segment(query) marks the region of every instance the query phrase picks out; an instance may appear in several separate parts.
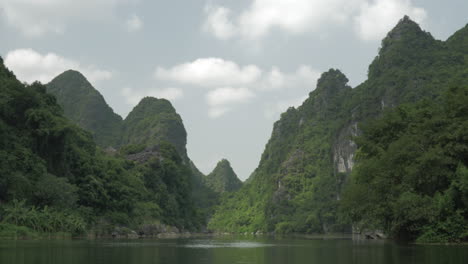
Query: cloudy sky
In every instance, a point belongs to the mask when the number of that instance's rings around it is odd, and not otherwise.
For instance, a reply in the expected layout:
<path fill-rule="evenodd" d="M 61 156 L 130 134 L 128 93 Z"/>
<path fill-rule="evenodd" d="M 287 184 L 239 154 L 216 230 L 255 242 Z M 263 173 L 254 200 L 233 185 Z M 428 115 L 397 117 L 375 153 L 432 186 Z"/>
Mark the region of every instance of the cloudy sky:
<path fill-rule="evenodd" d="M 45 83 L 68 68 L 81 71 L 102 94 L 117 113 L 125 117 L 144 95 L 170 99 L 181 115 L 188 132 L 188 154 L 203 172 L 209 173 L 221 158 L 228 158 L 241 179 L 246 179 L 258 164 L 262 152 L 271 133 L 273 124 L 287 107 L 299 105 L 315 87 L 319 75 L 330 68 L 338 68 L 346 74 L 354 87 L 365 79 L 368 65 L 377 53 L 381 38 L 406 14 L 437 38 L 443 40 L 468 23 L 468 0 L 192 0 L 0 0 L 0 55 L 21 80 L 27 82 L 38 80 Z"/>

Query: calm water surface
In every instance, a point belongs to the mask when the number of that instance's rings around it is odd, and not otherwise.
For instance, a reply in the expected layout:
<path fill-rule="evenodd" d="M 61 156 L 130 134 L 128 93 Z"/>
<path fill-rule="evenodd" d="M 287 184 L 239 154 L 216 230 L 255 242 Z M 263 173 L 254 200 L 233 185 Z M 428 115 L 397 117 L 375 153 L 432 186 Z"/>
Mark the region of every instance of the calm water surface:
<path fill-rule="evenodd" d="M 0 241 L 0 264 L 21 264 L 25 263 L 44 264 L 146 264 L 150 263 L 161 264 L 208 264 L 212 263 L 221 264 L 237 263 L 250 264 L 318 264 L 345 263 L 378 264 L 396 263 L 401 264 L 413 263 L 422 264 L 468 264 L 468 246 L 420 245 L 408 245 L 379 241 L 354 241 L 350 239 L 247 239 L 205 238 L 203 239 L 172 239 L 150 240 L 77 240 L 55 241 Z"/>

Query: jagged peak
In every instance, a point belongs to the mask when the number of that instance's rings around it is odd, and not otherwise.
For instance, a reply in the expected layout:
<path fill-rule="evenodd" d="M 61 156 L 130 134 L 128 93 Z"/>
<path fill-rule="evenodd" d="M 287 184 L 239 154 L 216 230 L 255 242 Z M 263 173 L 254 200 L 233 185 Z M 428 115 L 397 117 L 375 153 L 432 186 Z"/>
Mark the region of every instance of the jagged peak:
<path fill-rule="evenodd" d="M 147 96 L 147 97 L 142 98 L 139 103 L 135 106 L 134 110 L 137 109 L 143 110 L 144 112 L 153 113 L 164 113 L 162 112 L 171 113 L 175 113 L 176 111 L 171 102 L 165 99 L 152 97 Z"/>
<path fill-rule="evenodd" d="M 384 52 L 386 50 L 394 44 L 400 42 L 409 40 L 412 41 L 416 40 L 415 36 L 419 37 L 425 41 L 430 41 L 434 42 L 435 40 L 430 33 L 423 31 L 417 22 L 411 20 L 409 16 L 405 15 L 387 35 L 382 42 L 382 47 L 380 53 Z"/>
<path fill-rule="evenodd" d="M 348 82 L 349 81 L 345 74 L 344 74 L 338 69 L 331 68 L 326 72 L 322 73 L 321 77 L 319 78 L 317 82 L 317 86 L 323 86 L 323 84 L 331 80 L 336 81 L 343 84 L 344 85 L 346 85 Z"/>
<path fill-rule="evenodd" d="M 317 87 L 314 93 L 324 94 L 325 96 L 329 96 L 335 94 L 345 88 L 351 88 L 347 84 L 350 80 L 338 69 L 333 69 L 333 68 L 323 73 L 317 82 Z"/>
<path fill-rule="evenodd" d="M 241 180 L 237 176 L 228 160 L 224 158 L 218 162 L 216 166 L 210 174 L 206 178 L 208 186 L 217 192 L 234 191 L 240 188 L 242 184 Z"/>
<path fill-rule="evenodd" d="M 230 162 L 226 159 L 224 158 L 220 160 L 217 164 L 215 168 L 220 167 L 228 167 L 232 168 Z"/>
<path fill-rule="evenodd" d="M 409 18 L 409 16 L 405 15 L 387 35 L 387 38 L 399 38 L 404 34 L 417 32 L 424 33 L 424 32 L 417 23 Z"/>

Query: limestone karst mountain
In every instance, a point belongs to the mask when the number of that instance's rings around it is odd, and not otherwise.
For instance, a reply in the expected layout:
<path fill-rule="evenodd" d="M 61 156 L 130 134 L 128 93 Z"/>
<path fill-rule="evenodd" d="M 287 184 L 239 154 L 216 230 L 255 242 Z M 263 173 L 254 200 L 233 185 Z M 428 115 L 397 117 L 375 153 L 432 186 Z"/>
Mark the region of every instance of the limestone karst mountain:
<path fill-rule="evenodd" d="M 378 54 L 369 67 L 368 79 L 353 89 L 347 84 L 348 80 L 345 75 L 338 70 L 332 69 L 322 75 L 317 84 L 316 89 L 311 85 L 312 91 L 302 105 L 296 108 L 289 108 L 274 125 L 272 135 L 265 148 L 258 166 L 240 190 L 228 199 L 224 200 L 210 222 L 210 228 L 220 231 L 253 232 L 297 232 L 302 233 L 350 231 L 350 224 L 339 217 L 338 210 L 343 191 L 355 164 L 357 146 L 353 138 L 362 134 L 361 126 L 381 116 L 385 112 L 402 104 L 417 102 L 425 99 L 434 100 L 447 91 L 449 86 L 458 85 L 462 86 L 468 83 L 468 62 L 466 54 L 466 27 L 444 42 L 435 39 L 407 17 L 404 17 L 387 35 Z"/>
<path fill-rule="evenodd" d="M 220 160 L 214 169 L 211 173 L 207 175 L 206 180 L 208 186 L 215 191 L 219 193 L 236 191 L 242 186 L 242 182 L 238 178 L 231 166 L 228 160 L 224 159 Z"/>

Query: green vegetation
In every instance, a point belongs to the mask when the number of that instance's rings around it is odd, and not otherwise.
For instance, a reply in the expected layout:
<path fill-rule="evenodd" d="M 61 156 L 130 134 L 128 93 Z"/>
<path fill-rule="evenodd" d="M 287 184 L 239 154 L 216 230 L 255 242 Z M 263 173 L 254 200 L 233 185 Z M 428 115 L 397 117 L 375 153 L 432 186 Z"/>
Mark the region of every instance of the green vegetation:
<path fill-rule="evenodd" d="M 146 234 L 155 234 L 165 229 L 177 230 L 201 230 L 209 219 L 209 230 L 224 232 L 320 233 L 382 230 L 392 238 L 422 242 L 458 242 L 468 240 L 468 26 L 458 31 L 445 42 L 438 41 L 405 16 L 384 40 L 378 55 L 370 65 L 367 80 L 353 89 L 349 86 L 347 77 L 336 68 L 323 73 L 315 89 L 300 107 L 288 109 L 275 124 L 258 167 L 244 185 L 238 179 L 227 160 L 221 160 L 211 174 L 205 177 L 186 155 L 186 132 L 181 119 L 168 100 L 145 97 L 124 120 L 115 114 L 96 90 L 77 72 L 67 71 L 52 81 L 47 87 L 58 99 L 48 93 L 41 83 L 23 84 L 0 62 L 0 236 L 12 238 L 23 237 L 38 237 L 44 234 L 109 234 L 115 231 L 130 232 L 132 228 Z"/>
<path fill-rule="evenodd" d="M 351 182 L 344 194 L 343 205 L 346 216 L 350 217 L 356 228 L 373 230 L 377 229 L 384 230 L 394 238 L 424 242 L 455 242 L 468 239 L 468 86 L 450 88 L 441 100 L 425 100 L 415 104 L 404 105 L 388 112 L 382 117 L 364 127 L 362 136 L 357 138 L 357 142 L 360 147 L 357 156 L 358 163 L 351 176 Z"/>
<path fill-rule="evenodd" d="M 443 100 L 442 94 L 456 93 L 458 105 L 468 105 L 468 101 L 462 95 L 468 88 L 468 58 L 466 54 L 468 28 L 460 30 L 446 42 L 437 41 L 428 33 L 421 30 L 417 24 L 405 16 L 383 41 L 379 54 L 369 67 L 368 80 L 353 89 L 347 86 L 347 78 L 337 69 L 324 73 L 317 83 L 317 87 L 300 107 L 288 109 L 274 126 L 272 135 L 265 149 L 258 167 L 240 190 L 223 198 L 209 224 L 209 228 L 217 231 L 244 232 L 308 233 L 351 232 L 351 224 L 366 230 L 384 230 L 390 235 L 396 238 L 424 241 L 456 241 L 466 238 L 466 232 L 461 226 L 466 225 L 467 213 L 461 208 L 466 208 L 462 198 L 456 198 L 452 195 L 465 195 L 462 190 L 465 179 L 466 153 L 456 158 L 449 155 L 461 155 L 466 139 L 463 121 L 468 119 L 468 113 L 461 107 L 457 118 L 448 118 L 438 106 Z M 383 112 L 392 112 L 393 108 L 396 113 L 406 108 L 413 119 L 421 123 L 399 125 L 389 117 L 383 117 L 395 127 L 375 136 L 369 144 L 380 144 L 380 140 L 387 140 L 392 152 L 376 153 L 362 157 L 364 150 L 359 151 L 360 158 L 355 159 L 356 149 L 367 147 L 363 143 L 377 128 L 360 130 L 363 123 L 382 128 L 386 121 L 379 121 Z M 422 138 L 429 137 L 422 149 L 417 149 L 411 136 L 405 137 L 405 133 Z M 412 185 L 395 182 L 383 182 L 396 175 L 411 178 Z M 356 161 L 364 164 L 353 173 L 350 190 L 343 194 Z M 365 192 L 378 185 L 371 200 L 365 202 L 357 199 L 367 199 Z M 431 186 L 431 193 L 423 193 L 413 189 L 424 185 Z M 444 130 L 432 137 L 432 130 L 445 126 Z M 433 146 L 434 152 L 422 153 L 429 156 L 417 154 L 417 150 L 422 152 Z M 367 179 L 372 180 L 371 186 L 359 184 Z M 422 210 L 423 206 L 431 206 L 440 210 Z M 420 101 L 426 102 L 426 112 L 422 111 Z M 393 196 L 387 203 L 383 203 L 388 195 Z M 442 152 L 451 157 L 450 161 L 445 159 Z M 396 193 L 386 194 L 387 187 Z M 460 87 L 455 91 L 449 91 L 449 87 Z M 372 161 L 379 160 L 381 167 Z M 359 141 L 355 141 L 355 136 L 361 136 Z M 395 108 L 403 104 L 405 108 Z"/>
<path fill-rule="evenodd" d="M 125 120 L 124 119 L 122 136 L 119 145 L 124 146 L 130 144 L 138 144 L 150 146 L 158 144 L 162 142 L 170 142 L 176 149 L 180 156 L 184 158 L 185 162 L 188 162 L 186 150 L 186 141 L 187 135 L 179 113 L 178 115 L 170 102 L 165 99 L 158 99 L 150 97 L 144 97 L 139 103 L 129 114 Z"/>
<path fill-rule="evenodd" d="M 103 97 L 88 81 L 81 73 L 72 70 L 68 70 L 55 78 L 47 85 L 47 91 L 55 96 L 58 102 L 63 108 L 65 116 L 79 126 L 92 133 L 97 144 L 104 147 L 113 146 L 117 145 L 120 139 L 120 134 L 122 123 L 122 118 L 118 115 L 114 113 L 112 109 L 108 106 Z"/>
<path fill-rule="evenodd" d="M 38 83 L 26 85 L 19 82 L 0 59 L 0 223 L 2 232 L 23 235 L 30 233 L 51 233 L 64 232 L 72 234 L 80 234 L 91 230 L 98 233 L 121 226 L 137 229 L 148 223 L 160 223 L 177 227 L 181 230 L 197 230 L 202 224 L 203 218 L 198 215 L 191 198 L 192 184 L 190 168 L 172 145 L 161 141 L 147 161 L 140 163 L 124 159 L 123 154 L 115 153 L 111 157 L 95 146 L 91 134 L 71 123 L 63 116 L 62 111 L 54 96 L 47 94 L 45 86 Z"/>
<path fill-rule="evenodd" d="M 81 73 L 72 70 L 68 70 L 55 78 L 46 86 L 48 91 L 56 97 L 59 104 L 63 107 L 65 116 L 82 128 L 91 132 L 97 144 L 103 148 L 112 147 L 116 148 L 127 145 L 139 145 L 150 146 L 159 144 L 162 142 L 170 142 L 177 150 L 182 157 L 186 160 L 186 132 L 181 118 L 176 112 L 170 102 L 164 99 L 158 99 L 149 97 L 143 98 L 140 102 L 130 113 L 125 120 L 113 112 L 102 96 L 87 80 Z"/>
<path fill-rule="evenodd" d="M 236 191 L 242 186 L 242 182 L 238 178 L 231 166 L 228 160 L 224 159 L 217 163 L 215 168 L 206 178 L 207 185 L 213 190 L 218 193 L 231 192 Z"/>
<path fill-rule="evenodd" d="M 181 118 L 169 101 L 150 97 L 143 98 L 139 103 L 129 114 L 125 120 L 113 112 L 99 92 L 90 84 L 82 74 L 69 70 L 58 76 L 47 85 L 47 90 L 57 97 L 57 101 L 64 110 L 64 115 L 79 126 L 92 133 L 97 145 L 105 149 L 113 148 L 118 149 L 122 155 L 136 154 L 154 146 L 167 142 L 173 145 L 182 159 L 184 165 L 190 167 L 191 175 L 192 197 L 196 206 L 200 208 L 200 214 L 207 218 L 210 210 L 218 201 L 218 197 L 216 193 L 206 186 L 204 176 L 187 156 L 186 143 L 187 134 Z"/>
<path fill-rule="evenodd" d="M 338 111 L 345 98 L 349 97 L 351 90 L 346 84 L 348 80 L 339 70 L 332 70 L 323 74 L 318 83 L 316 91 L 312 92 L 302 106 L 297 109 L 291 108 L 281 116 L 281 120 L 275 123 L 272 136 L 265 149 L 259 166 L 239 192 L 225 197 L 209 225 L 211 229 L 234 232 L 268 232 L 275 231 L 279 233 L 298 232 L 308 233 L 322 231 L 321 217 L 333 218 L 333 210 L 337 205 L 335 199 L 329 199 L 329 195 L 333 195 L 334 190 L 319 188 L 328 184 L 330 177 L 333 173 L 333 161 L 328 157 L 332 146 L 333 134 L 329 132 L 337 130 L 343 119 L 342 112 Z M 334 224 L 338 230 L 342 228 Z"/>

